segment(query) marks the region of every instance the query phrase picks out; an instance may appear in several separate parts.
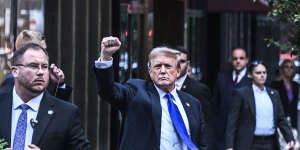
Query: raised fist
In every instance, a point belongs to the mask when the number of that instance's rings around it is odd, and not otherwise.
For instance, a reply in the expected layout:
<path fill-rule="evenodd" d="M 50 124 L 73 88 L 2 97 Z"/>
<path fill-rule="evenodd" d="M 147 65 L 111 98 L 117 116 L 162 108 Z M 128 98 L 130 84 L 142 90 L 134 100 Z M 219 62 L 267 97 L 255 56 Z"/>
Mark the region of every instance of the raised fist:
<path fill-rule="evenodd" d="M 108 61 L 112 59 L 112 55 L 117 51 L 120 49 L 121 43 L 117 37 L 115 37 L 109 36 L 111 37 L 106 37 L 102 39 L 101 46 L 101 57 L 100 55 L 101 61 Z"/>

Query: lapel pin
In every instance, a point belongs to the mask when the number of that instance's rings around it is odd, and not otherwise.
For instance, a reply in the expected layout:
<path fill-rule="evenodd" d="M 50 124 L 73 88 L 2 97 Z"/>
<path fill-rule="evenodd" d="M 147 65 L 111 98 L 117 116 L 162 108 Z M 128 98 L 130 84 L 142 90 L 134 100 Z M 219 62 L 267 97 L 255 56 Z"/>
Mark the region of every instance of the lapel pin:
<path fill-rule="evenodd" d="M 272 91 L 269 93 L 274 94 L 274 92 Z"/>
<path fill-rule="evenodd" d="M 32 118 L 30 121 L 30 123 L 33 129 L 34 128 L 38 125 L 38 120 Z"/>
<path fill-rule="evenodd" d="M 187 102 L 185 103 L 187 107 L 190 107 L 190 104 Z"/>
<path fill-rule="evenodd" d="M 186 86 L 186 85 L 184 85 L 183 87 L 185 90 Z"/>
<path fill-rule="evenodd" d="M 52 110 L 48 110 L 48 114 L 51 115 L 55 112 Z"/>

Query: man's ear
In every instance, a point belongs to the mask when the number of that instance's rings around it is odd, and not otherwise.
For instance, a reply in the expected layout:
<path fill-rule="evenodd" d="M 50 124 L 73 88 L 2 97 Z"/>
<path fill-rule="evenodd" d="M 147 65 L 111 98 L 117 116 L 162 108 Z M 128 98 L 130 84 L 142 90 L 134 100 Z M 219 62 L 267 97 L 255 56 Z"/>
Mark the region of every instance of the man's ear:
<path fill-rule="evenodd" d="M 11 69 L 12 75 L 15 77 L 17 77 L 19 73 L 19 69 L 15 66 L 12 66 Z"/>
<path fill-rule="evenodd" d="M 180 76 L 181 68 L 177 68 L 177 77 L 175 78 L 179 78 Z"/>

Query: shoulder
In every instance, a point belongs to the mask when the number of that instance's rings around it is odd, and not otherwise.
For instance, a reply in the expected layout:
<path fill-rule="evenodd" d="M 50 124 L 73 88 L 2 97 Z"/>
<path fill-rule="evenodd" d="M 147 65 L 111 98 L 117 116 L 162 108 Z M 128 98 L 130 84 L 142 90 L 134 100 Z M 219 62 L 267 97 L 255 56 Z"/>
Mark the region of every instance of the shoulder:
<path fill-rule="evenodd" d="M 271 94 L 279 95 L 279 94 L 278 90 L 275 89 L 271 87 L 267 86 L 266 87 L 268 92 Z"/>
<path fill-rule="evenodd" d="M 247 93 L 251 92 L 252 89 L 251 86 L 243 86 L 245 87 L 238 88 L 233 91 L 234 93 L 239 94 Z"/>
<path fill-rule="evenodd" d="M 79 110 L 78 106 L 69 102 L 63 100 L 53 96 L 48 92 L 44 93 L 46 94 L 46 97 L 50 104 L 51 102 L 57 110 L 61 110 L 65 113 L 70 112 L 74 112 Z"/>
<path fill-rule="evenodd" d="M 144 88 L 148 86 L 150 84 L 154 84 L 151 82 L 149 82 L 145 80 L 139 79 L 131 79 L 129 80 L 125 83 L 131 87 L 138 88 Z"/>
<path fill-rule="evenodd" d="M 281 85 L 282 81 L 280 80 L 275 80 L 271 82 L 270 87 L 276 88 L 281 86 L 282 84 Z"/>
<path fill-rule="evenodd" d="M 147 83 L 147 81 L 140 79 L 131 79 L 129 80 L 125 83 L 132 84 L 143 85 Z"/>
<path fill-rule="evenodd" d="M 217 78 L 217 82 L 225 82 L 229 80 L 232 80 L 232 72 L 228 71 L 224 72 L 219 72 Z"/>
<path fill-rule="evenodd" d="M 296 86 L 299 86 L 299 83 L 294 81 L 292 81 L 292 84 Z"/>
<path fill-rule="evenodd" d="M 222 71 L 224 72 L 219 72 L 218 75 L 218 77 L 231 77 L 232 75 L 232 71 Z"/>
<path fill-rule="evenodd" d="M 183 91 L 181 91 L 177 90 L 178 95 L 187 100 L 197 104 L 200 104 L 199 100 L 190 94 Z"/>
<path fill-rule="evenodd" d="M 204 84 L 192 78 L 187 77 L 186 81 L 187 80 L 191 80 L 188 82 L 192 85 L 193 85 L 194 88 L 201 89 L 208 89 L 208 87 Z"/>

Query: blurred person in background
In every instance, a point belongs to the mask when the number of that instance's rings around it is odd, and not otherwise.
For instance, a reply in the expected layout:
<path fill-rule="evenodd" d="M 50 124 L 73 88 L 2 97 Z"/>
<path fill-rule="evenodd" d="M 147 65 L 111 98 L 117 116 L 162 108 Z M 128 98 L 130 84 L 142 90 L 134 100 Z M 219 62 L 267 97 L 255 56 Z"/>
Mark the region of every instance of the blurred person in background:
<path fill-rule="evenodd" d="M 300 127 L 297 126 L 300 125 L 298 117 L 300 117 L 300 115 L 298 115 L 298 111 L 297 107 L 299 102 L 299 85 L 297 82 L 293 81 L 293 79 L 296 73 L 296 65 L 295 65 L 293 60 L 289 59 L 284 59 L 286 60 L 283 60 L 279 67 L 277 80 L 273 81 L 272 81 L 270 86 L 275 89 L 279 92 L 284 111 L 287 118 L 289 122 L 293 129 L 294 136 L 298 135 L 297 136 L 297 138 L 296 147 L 299 148 L 299 131 Z"/>
<path fill-rule="evenodd" d="M 293 79 L 296 73 L 296 67 L 293 61 L 294 60 L 286 59 L 285 58 L 279 67 L 279 73 L 278 80 L 274 81 L 272 81 L 270 87 L 274 88 L 275 89 L 279 92 L 281 100 L 286 117 L 289 117 L 293 128 L 297 128 L 297 108 L 298 100 L 299 86 L 297 82 L 293 81 Z"/>
<path fill-rule="evenodd" d="M 226 130 L 225 139 L 225 146 L 226 150 L 279 150 L 280 147 L 278 139 L 278 134 L 277 129 L 279 128 L 290 148 L 294 148 L 294 140 L 292 132 L 290 127 L 285 117 L 280 98 L 279 93 L 275 90 L 265 86 L 265 84 L 267 77 L 267 70 L 265 64 L 261 61 L 255 61 L 250 64 L 249 68 L 248 75 L 251 80 L 251 85 L 238 89 L 234 91 L 233 96 L 232 102 L 228 116 L 227 126 Z"/>
<path fill-rule="evenodd" d="M 72 91 L 72 87 L 69 86 L 65 84 L 65 76 L 62 70 L 58 68 L 55 64 L 51 64 L 50 67 L 50 75 L 51 83 L 49 86 L 48 90 L 55 96 L 61 99 L 68 101 Z M 16 39 L 15 47 L 18 49 L 22 47 L 24 45 L 28 43 L 34 43 L 39 45 L 45 49 L 47 48 L 45 38 L 40 32 L 31 30 L 24 30 L 19 33 L 19 34 Z M 12 90 L 14 83 L 14 78 L 11 73 L 10 73 L 5 76 L 5 77 L 1 83 L 0 88 L 0 93 L 5 92 L 9 92 Z"/>
<path fill-rule="evenodd" d="M 182 46 L 178 46 L 173 49 L 177 49 L 180 53 L 179 57 L 180 71 L 179 77 L 177 79 L 175 83 L 177 90 L 180 90 L 190 94 L 196 98 L 201 102 L 205 119 L 207 132 L 206 131 L 207 138 L 208 150 L 215 150 L 214 147 L 214 138 L 215 138 L 213 125 L 213 120 L 211 106 L 211 100 L 210 102 L 211 95 L 209 89 L 205 84 L 201 83 L 194 79 L 188 76 L 188 67 L 190 66 L 190 62 L 189 57 L 190 59 L 189 51 L 183 47 Z"/>
<path fill-rule="evenodd" d="M 219 150 L 224 150 L 224 141 L 225 141 L 224 137 L 226 128 L 228 113 L 230 105 L 232 102 L 232 94 L 234 89 L 237 89 L 248 85 L 247 69 L 248 59 L 247 53 L 245 49 L 243 48 L 234 48 L 232 52 L 231 60 L 232 70 L 225 72 L 220 72 L 217 79 L 216 84 L 214 88 L 212 100 L 212 107 L 216 118 L 215 121 L 216 143 L 216 149 Z"/>

